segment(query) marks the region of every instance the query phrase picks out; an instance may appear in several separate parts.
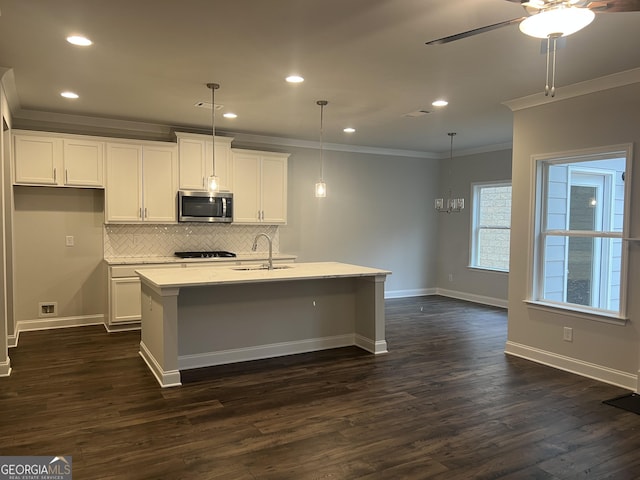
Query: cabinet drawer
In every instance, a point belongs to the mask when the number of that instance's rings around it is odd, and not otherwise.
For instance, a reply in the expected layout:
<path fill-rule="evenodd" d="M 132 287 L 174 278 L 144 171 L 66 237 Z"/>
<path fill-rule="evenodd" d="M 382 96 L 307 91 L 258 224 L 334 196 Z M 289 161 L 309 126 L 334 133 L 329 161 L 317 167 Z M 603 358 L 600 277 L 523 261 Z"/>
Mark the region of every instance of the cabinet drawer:
<path fill-rule="evenodd" d="M 174 263 L 168 264 L 165 263 L 161 264 L 138 264 L 132 265 L 114 266 L 110 267 L 111 269 L 111 278 L 137 277 L 136 270 L 140 270 L 154 268 L 180 268 L 184 264 L 178 263 Z"/>

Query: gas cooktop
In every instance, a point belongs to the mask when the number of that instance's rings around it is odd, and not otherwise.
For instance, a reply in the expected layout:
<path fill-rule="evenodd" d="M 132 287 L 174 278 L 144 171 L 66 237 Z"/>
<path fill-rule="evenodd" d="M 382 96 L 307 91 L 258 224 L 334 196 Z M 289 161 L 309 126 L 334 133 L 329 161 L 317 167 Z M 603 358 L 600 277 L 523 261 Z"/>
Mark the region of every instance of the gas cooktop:
<path fill-rule="evenodd" d="M 230 257 L 236 257 L 236 254 L 231 252 L 225 251 L 187 251 L 183 252 L 175 252 L 174 255 L 180 258 L 207 258 Z"/>

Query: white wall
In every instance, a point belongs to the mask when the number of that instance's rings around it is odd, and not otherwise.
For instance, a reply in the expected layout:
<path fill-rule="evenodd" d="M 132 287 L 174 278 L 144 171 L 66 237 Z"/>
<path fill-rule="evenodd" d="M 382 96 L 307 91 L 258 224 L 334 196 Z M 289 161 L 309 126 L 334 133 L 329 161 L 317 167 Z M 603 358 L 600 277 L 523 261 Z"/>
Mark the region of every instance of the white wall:
<path fill-rule="evenodd" d="M 40 326 L 59 325 L 60 319 L 74 318 L 76 323 L 101 322 L 106 307 L 107 277 L 103 262 L 104 191 L 96 189 L 15 186 L 14 191 L 15 211 L 14 215 L 15 303 L 15 322 L 41 322 Z M 58 310 L 56 317 L 40 317 L 39 302 L 57 302 Z M 66 236 L 74 236 L 74 247 L 66 246 Z M 29 328 L 28 323 L 20 326 L 21 331 Z"/>
<path fill-rule="evenodd" d="M 640 243 L 630 244 L 628 282 L 629 288 L 628 311 L 631 321 L 622 326 L 567 315 L 561 311 L 553 312 L 532 308 L 523 302 L 529 295 L 528 287 L 530 276 L 528 247 L 531 243 L 533 231 L 530 205 L 535 183 L 532 155 L 544 154 L 635 142 L 633 169 L 637 178 L 640 167 L 638 147 L 640 140 L 640 82 L 590 94 L 565 99 L 561 97 L 550 103 L 516 111 L 514 115 L 513 186 L 511 252 L 523 252 L 511 256 L 509 283 L 509 306 L 507 351 L 555 366 L 635 389 L 639 370 L 640 297 L 637 293 L 640 282 Z M 640 237 L 640 189 L 636 178 L 632 189 L 631 208 L 631 235 Z M 573 328 L 573 342 L 563 342 L 563 327 Z"/>

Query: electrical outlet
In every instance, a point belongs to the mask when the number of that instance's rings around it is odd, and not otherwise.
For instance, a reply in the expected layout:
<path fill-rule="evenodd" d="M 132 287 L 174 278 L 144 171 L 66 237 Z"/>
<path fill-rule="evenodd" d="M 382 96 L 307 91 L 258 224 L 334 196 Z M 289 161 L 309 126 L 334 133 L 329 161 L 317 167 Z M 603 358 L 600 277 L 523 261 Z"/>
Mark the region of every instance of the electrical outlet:
<path fill-rule="evenodd" d="M 66 244 L 68 247 L 74 246 L 74 236 L 66 236 L 65 240 Z"/>
<path fill-rule="evenodd" d="M 564 327 L 563 332 L 563 340 L 568 342 L 572 342 L 573 340 L 573 329 L 569 327 Z"/>
<path fill-rule="evenodd" d="M 448 276 L 448 281 L 451 282 L 453 281 L 453 274 L 450 273 Z"/>
<path fill-rule="evenodd" d="M 46 317 L 57 316 L 57 302 L 39 302 L 39 310 L 38 317 Z"/>

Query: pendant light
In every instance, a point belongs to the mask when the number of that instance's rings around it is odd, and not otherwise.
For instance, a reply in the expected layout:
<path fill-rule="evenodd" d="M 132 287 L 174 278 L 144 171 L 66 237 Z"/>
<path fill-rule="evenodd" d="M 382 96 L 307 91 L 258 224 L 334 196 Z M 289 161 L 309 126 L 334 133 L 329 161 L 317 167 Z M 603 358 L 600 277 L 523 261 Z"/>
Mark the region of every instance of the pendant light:
<path fill-rule="evenodd" d="M 215 112 L 216 108 L 215 101 L 215 90 L 219 89 L 220 85 L 216 83 L 207 83 L 207 87 L 211 89 L 212 107 L 212 134 L 213 138 L 212 153 L 212 174 L 208 177 L 208 181 L 207 183 L 209 192 L 213 193 L 218 192 L 220 188 L 219 179 L 216 175 L 215 162 Z"/>
<path fill-rule="evenodd" d="M 323 116 L 324 108 L 329 102 L 325 100 L 319 100 L 315 103 L 320 106 L 320 168 L 320 176 L 319 180 L 315 185 L 315 197 L 320 198 L 326 197 L 327 190 L 326 189 L 326 185 L 323 179 L 324 158 L 323 151 Z"/>
<path fill-rule="evenodd" d="M 435 198 L 435 207 L 436 211 L 443 213 L 457 213 L 461 212 L 464 208 L 464 198 L 452 198 L 451 189 L 449 187 L 448 197 L 445 202 L 445 198 Z M 452 162 L 453 158 L 453 139 L 456 134 L 455 132 L 449 132 L 448 134 L 450 137 L 450 154 L 449 161 Z"/>

